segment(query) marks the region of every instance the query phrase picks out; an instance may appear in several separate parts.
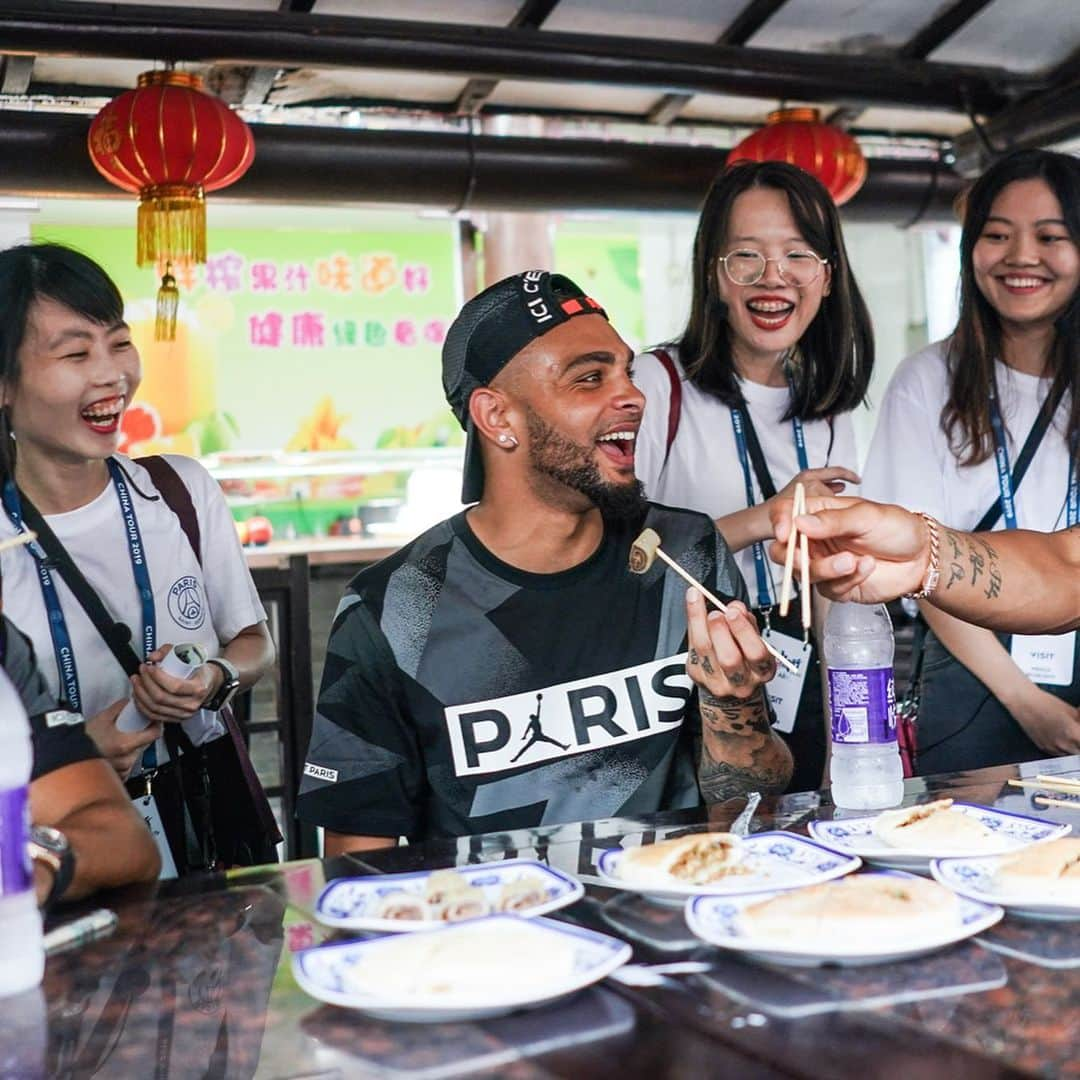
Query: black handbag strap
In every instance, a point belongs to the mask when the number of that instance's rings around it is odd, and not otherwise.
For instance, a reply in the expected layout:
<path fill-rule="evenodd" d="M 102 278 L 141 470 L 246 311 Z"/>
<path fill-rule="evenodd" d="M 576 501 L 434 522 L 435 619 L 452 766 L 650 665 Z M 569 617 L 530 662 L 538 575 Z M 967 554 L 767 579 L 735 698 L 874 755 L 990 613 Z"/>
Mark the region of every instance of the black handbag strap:
<path fill-rule="evenodd" d="M 127 625 L 113 618 L 96 592 L 78 568 L 43 516 L 21 490 L 20 495 L 23 520 L 30 529 L 37 534 L 37 541 L 47 556 L 50 567 L 59 573 L 129 678 L 138 673 L 141 663 L 131 644 L 131 630 Z"/>
<path fill-rule="evenodd" d="M 1017 459 L 1011 477 L 1012 486 L 1014 493 L 1018 490 L 1021 482 L 1050 425 L 1064 394 L 1064 385 L 1056 394 L 1047 396 L 1042 405 Z M 1001 517 L 1002 511 L 1000 494 L 976 525 L 972 531 L 977 532 L 990 531 Z"/>

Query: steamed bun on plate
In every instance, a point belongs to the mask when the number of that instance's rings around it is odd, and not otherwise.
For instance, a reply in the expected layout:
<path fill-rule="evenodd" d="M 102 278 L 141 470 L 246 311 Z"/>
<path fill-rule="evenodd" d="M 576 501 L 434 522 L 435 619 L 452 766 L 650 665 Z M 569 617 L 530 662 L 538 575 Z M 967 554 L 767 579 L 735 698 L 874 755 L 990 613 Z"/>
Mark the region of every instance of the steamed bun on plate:
<path fill-rule="evenodd" d="M 747 906 L 741 913 L 740 920 L 744 928 L 755 936 L 787 940 L 811 940 L 819 936 L 833 937 L 846 944 L 913 937 L 939 929 L 955 915 L 958 902 L 956 896 L 938 883 L 920 878 L 875 874 L 865 874 L 793 890 Z"/>
<path fill-rule="evenodd" d="M 988 854 L 1008 848 L 1010 844 L 987 827 L 974 816 L 954 807 L 952 798 L 881 813 L 874 820 L 872 833 L 885 844 L 896 849 L 915 851 L 929 851 L 935 854 Z"/>
<path fill-rule="evenodd" d="M 619 869 L 619 876 L 629 881 L 670 886 L 673 882 L 688 885 L 707 885 L 729 875 L 741 860 L 743 852 L 740 838 L 732 834 L 719 832 L 688 835 L 627 850 L 622 857 Z"/>
<path fill-rule="evenodd" d="M 994 875 L 994 884 L 1007 891 L 1037 896 L 1041 899 L 1063 901 L 1080 905 L 1080 837 L 1063 837 L 1046 843 L 1034 845 L 1001 860 Z"/>

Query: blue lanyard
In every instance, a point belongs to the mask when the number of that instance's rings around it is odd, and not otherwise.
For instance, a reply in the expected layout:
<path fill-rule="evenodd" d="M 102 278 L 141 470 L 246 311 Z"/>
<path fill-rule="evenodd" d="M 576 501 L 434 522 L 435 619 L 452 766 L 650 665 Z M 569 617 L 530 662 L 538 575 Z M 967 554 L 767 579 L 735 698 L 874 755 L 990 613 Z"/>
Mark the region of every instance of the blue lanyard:
<path fill-rule="evenodd" d="M 990 397 L 990 418 L 995 447 L 995 464 L 997 472 L 1002 512 L 1007 530 L 1019 528 L 1017 517 L 1006 435 L 997 400 L 996 392 L 992 390 Z M 1080 482 L 1076 468 L 1077 441 L 1074 437 L 1070 445 L 1066 505 L 1066 527 L 1071 528 L 1080 522 Z"/>
<path fill-rule="evenodd" d="M 745 422 L 741 408 L 732 407 L 730 411 L 736 444 L 744 479 L 747 507 L 755 506 L 755 497 L 751 470 L 745 434 Z M 762 541 L 757 541 L 752 545 L 758 594 L 757 608 L 767 612 L 772 603 L 769 577 L 764 547 Z M 792 417 L 792 424 L 795 447 L 800 470 L 809 468 L 803 426 L 798 417 Z"/>
<path fill-rule="evenodd" d="M 990 418 L 995 447 L 994 457 L 998 480 L 1002 512 L 1005 522 L 1006 529 L 1018 529 L 1018 521 L 1015 511 L 1014 491 L 1011 476 L 1011 470 L 1006 437 L 1003 423 L 997 401 L 996 392 L 991 388 L 990 399 Z"/>
<path fill-rule="evenodd" d="M 46 610 L 63 700 L 72 711 L 81 711 L 79 684 L 74 652 L 56 588 L 45 553 L 35 541 L 25 547 L 34 559 Z M 3 504 L 9 518 L 18 531 L 27 531 L 21 515 L 21 504 L 16 486 L 9 478 L 4 484 L 3 495 Z"/>
<path fill-rule="evenodd" d="M 77 669 L 69 631 L 52 574 L 45 553 L 37 543 L 27 545 L 28 551 L 35 561 L 48 619 L 49 629 L 64 699 L 72 710 L 81 712 L 81 698 Z M 110 458 L 107 463 L 121 509 L 135 583 L 140 598 L 144 655 L 148 655 L 156 646 L 156 614 L 151 583 L 137 518 L 126 479 L 116 462 Z M 25 531 L 18 490 L 10 478 L 3 487 L 3 504 L 9 518 L 19 531 Z"/>
<path fill-rule="evenodd" d="M 808 458 L 806 448 L 805 437 L 802 422 L 798 417 L 793 417 L 791 422 L 793 430 L 793 435 L 800 472 L 809 469 Z"/>

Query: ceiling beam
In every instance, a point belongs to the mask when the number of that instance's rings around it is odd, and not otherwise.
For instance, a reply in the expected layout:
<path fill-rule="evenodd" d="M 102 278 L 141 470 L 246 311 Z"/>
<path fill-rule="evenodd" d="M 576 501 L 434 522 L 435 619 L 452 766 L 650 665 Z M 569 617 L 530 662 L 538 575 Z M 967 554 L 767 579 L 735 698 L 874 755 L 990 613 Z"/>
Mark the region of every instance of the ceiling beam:
<path fill-rule="evenodd" d="M 993 69 L 933 64 L 900 58 L 828 55 L 545 31 L 527 33 L 506 28 L 281 13 L 269 21 L 261 11 L 66 2 L 62 0 L 6 0 L 0 11 L 0 38 L 7 52 L 129 58 L 279 67 L 366 67 L 448 74 L 649 88 L 665 92 L 701 92 L 862 105 L 877 104 L 961 110 L 969 102 L 978 112 L 992 113 L 1020 92 L 1041 88 L 1042 80 Z"/>
<path fill-rule="evenodd" d="M 923 27 L 898 50 L 898 55 L 912 59 L 925 59 L 992 2 L 992 0 L 957 0 L 947 8 L 937 17 Z"/>
<path fill-rule="evenodd" d="M 1033 95 L 995 114 L 980 126 L 981 132 L 974 128 L 958 136 L 953 143 L 956 171 L 965 176 L 975 176 L 995 158 L 1011 150 L 1042 146 L 1050 146 L 1080 135 L 1080 77 L 1073 68 L 1073 79 L 1041 94 Z"/>
<path fill-rule="evenodd" d="M 480 112 L 498 85 L 498 80 L 473 77 L 469 80 L 456 101 L 453 112 L 462 115 L 475 116 Z M 508 25 L 511 29 L 537 30 L 549 16 L 560 0 L 526 0 Z"/>
<path fill-rule="evenodd" d="M 788 0 L 751 0 L 715 42 L 719 45 L 743 46 Z M 646 122 L 665 126 L 670 125 L 680 114 L 694 95 L 686 93 L 673 93 L 665 95 L 651 107 L 645 118 Z"/>
<path fill-rule="evenodd" d="M 925 60 L 932 52 L 943 44 L 993 0 L 956 0 L 952 4 L 919 30 L 894 53 L 898 57 L 916 60 Z M 827 116 L 827 122 L 844 127 L 849 127 L 863 110 L 857 108 L 841 107 Z"/>
<path fill-rule="evenodd" d="M 253 166 L 237 183 L 212 195 L 211 199 L 350 205 L 420 205 L 451 211 L 459 208 L 467 191 L 469 207 L 480 210 L 555 211 L 562 210 L 697 211 L 712 180 L 725 163 L 725 150 L 696 146 L 671 146 L 658 155 L 655 144 L 612 140 L 533 138 L 410 131 L 392 131 L 252 124 L 257 151 Z M 134 197 L 111 186 L 94 168 L 85 147 L 90 118 L 66 113 L 0 111 L 0 194 L 34 197 L 68 195 L 129 199 L 134 223 Z M 841 210 L 845 220 L 909 224 L 917 217 L 929 222 L 952 220 L 952 201 L 963 182 L 934 161 L 871 159 L 865 187 Z"/>
<path fill-rule="evenodd" d="M 36 58 L 32 55 L 9 55 L 3 57 L 3 65 L 0 74 L 0 93 L 15 95 L 27 94 L 31 81 Z"/>

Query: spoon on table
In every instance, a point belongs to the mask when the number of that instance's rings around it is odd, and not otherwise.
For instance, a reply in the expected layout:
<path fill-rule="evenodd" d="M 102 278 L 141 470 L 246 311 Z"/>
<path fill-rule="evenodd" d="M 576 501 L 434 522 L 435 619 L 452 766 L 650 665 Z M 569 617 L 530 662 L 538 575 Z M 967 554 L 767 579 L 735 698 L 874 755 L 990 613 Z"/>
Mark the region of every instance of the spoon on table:
<path fill-rule="evenodd" d="M 761 794 L 755 790 L 747 794 L 745 807 L 733 822 L 728 831 L 734 835 L 744 838 L 748 835 L 750 822 L 761 800 Z"/>

